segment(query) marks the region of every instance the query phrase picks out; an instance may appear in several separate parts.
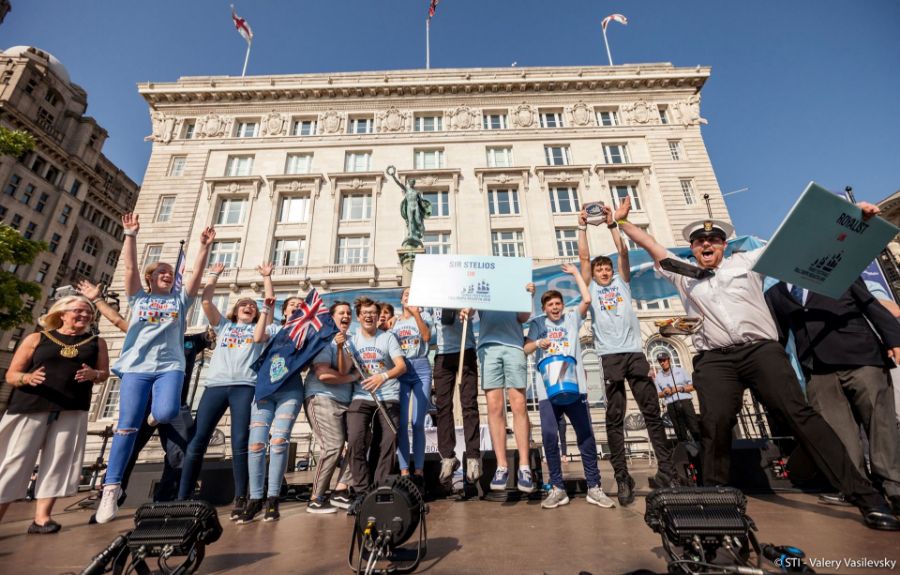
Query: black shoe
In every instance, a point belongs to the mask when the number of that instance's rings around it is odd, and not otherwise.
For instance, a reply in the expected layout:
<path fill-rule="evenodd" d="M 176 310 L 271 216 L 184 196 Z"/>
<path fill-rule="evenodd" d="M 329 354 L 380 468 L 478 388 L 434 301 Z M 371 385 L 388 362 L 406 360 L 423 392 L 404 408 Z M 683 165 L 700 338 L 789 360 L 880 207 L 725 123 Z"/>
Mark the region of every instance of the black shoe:
<path fill-rule="evenodd" d="M 629 475 L 622 478 L 617 478 L 617 498 L 620 505 L 625 506 L 632 504 L 635 498 L 633 490 L 635 485 L 633 478 Z"/>
<path fill-rule="evenodd" d="M 243 496 L 239 496 L 234 501 L 234 506 L 231 512 L 229 518 L 231 521 L 235 521 L 239 519 L 247 503 L 247 497 Z"/>
<path fill-rule="evenodd" d="M 893 514 L 890 508 L 881 496 L 871 496 L 864 499 L 860 498 L 847 497 L 847 500 L 857 506 L 863 516 L 865 525 L 872 529 L 890 531 L 900 531 L 900 521 Z"/>
<path fill-rule="evenodd" d="M 252 522 L 263 508 L 263 500 L 259 499 L 249 499 L 236 522 L 239 524 L 244 524 Z"/>
<path fill-rule="evenodd" d="M 269 497 L 266 502 L 266 509 L 263 520 L 265 522 L 277 521 L 280 517 L 279 508 L 279 499 L 276 497 Z"/>
<path fill-rule="evenodd" d="M 835 493 L 831 494 L 823 494 L 818 497 L 818 503 L 828 505 L 847 507 L 852 507 L 852 505 L 845 497 L 842 493 Z"/>
<path fill-rule="evenodd" d="M 38 525 L 35 521 L 30 525 L 27 531 L 28 534 L 50 534 L 59 532 L 62 526 L 51 519 L 42 525 Z"/>
<path fill-rule="evenodd" d="M 892 510 L 894 514 L 900 516 L 900 495 L 893 495 L 888 497 Z"/>
<path fill-rule="evenodd" d="M 306 511 L 313 514 L 329 514 L 336 513 L 338 508 L 331 504 L 327 497 L 319 497 L 317 498 L 310 499 Z"/>
<path fill-rule="evenodd" d="M 651 479 L 653 480 L 647 483 L 651 483 L 651 487 L 659 488 L 680 487 L 681 483 L 679 482 L 678 478 L 673 478 L 661 472 L 657 472 L 657 474 Z"/>
<path fill-rule="evenodd" d="M 366 495 L 365 491 L 360 493 L 357 493 L 354 499 L 350 505 L 347 510 L 347 516 L 356 516 Z"/>
<path fill-rule="evenodd" d="M 342 509 L 348 510 L 353 500 L 349 490 L 345 489 L 343 490 L 337 490 L 332 492 L 330 498 L 330 502 L 332 506 Z"/>

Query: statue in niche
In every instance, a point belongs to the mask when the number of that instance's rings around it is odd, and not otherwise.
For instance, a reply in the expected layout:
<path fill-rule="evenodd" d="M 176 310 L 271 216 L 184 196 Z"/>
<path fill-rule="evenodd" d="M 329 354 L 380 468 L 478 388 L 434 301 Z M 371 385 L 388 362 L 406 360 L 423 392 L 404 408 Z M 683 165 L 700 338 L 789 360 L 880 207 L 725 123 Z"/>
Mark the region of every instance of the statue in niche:
<path fill-rule="evenodd" d="M 152 134 L 144 139 L 148 141 L 168 143 L 172 140 L 172 133 L 174 126 L 175 118 L 168 116 L 162 112 L 156 111 L 151 115 L 152 125 Z"/>
<path fill-rule="evenodd" d="M 407 236 L 403 243 L 403 247 L 418 248 L 422 247 L 425 229 L 424 220 L 431 216 L 432 210 L 430 202 L 415 188 L 415 179 L 408 179 L 405 184 L 396 176 L 396 167 L 392 165 L 387 168 L 386 172 L 405 193 L 400 207 L 402 216 L 407 226 Z"/>

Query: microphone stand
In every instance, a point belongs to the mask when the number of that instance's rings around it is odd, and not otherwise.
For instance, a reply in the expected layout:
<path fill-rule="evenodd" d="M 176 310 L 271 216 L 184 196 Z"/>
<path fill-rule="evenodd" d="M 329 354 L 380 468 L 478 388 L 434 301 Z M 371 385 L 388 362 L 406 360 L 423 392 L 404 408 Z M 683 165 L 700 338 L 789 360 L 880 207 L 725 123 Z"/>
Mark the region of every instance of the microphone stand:
<path fill-rule="evenodd" d="M 386 422 L 388 426 L 396 436 L 398 432 L 394 424 L 390 418 L 386 409 L 382 401 L 377 396 L 375 392 L 370 390 L 369 392 L 376 405 L 377 408 Z M 348 338 L 345 342 L 352 362 L 355 368 L 360 374 L 361 376 L 368 373 L 368 370 L 363 369 L 357 357 L 355 348 L 351 340 Z"/>

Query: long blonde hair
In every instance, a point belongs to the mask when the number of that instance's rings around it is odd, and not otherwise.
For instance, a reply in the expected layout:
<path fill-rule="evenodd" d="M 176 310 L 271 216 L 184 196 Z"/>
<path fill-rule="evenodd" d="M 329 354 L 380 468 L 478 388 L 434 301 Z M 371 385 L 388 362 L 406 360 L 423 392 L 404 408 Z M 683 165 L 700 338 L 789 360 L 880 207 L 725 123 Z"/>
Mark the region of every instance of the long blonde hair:
<path fill-rule="evenodd" d="M 46 314 L 42 315 L 38 320 L 38 324 L 42 327 L 49 330 L 55 330 L 60 328 L 63 324 L 61 316 L 73 303 L 80 302 L 86 303 L 91 307 L 92 313 L 96 313 L 95 307 L 91 301 L 86 297 L 81 295 L 70 295 L 58 299 L 51 307 Z"/>
<path fill-rule="evenodd" d="M 169 264 L 165 262 L 158 261 L 149 264 L 145 267 L 143 277 L 145 283 L 147 288 L 148 293 L 152 291 L 151 276 L 160 266 L 164 265 L 168 266 L 172 269 L 174 274 L 174 268 Z"/>

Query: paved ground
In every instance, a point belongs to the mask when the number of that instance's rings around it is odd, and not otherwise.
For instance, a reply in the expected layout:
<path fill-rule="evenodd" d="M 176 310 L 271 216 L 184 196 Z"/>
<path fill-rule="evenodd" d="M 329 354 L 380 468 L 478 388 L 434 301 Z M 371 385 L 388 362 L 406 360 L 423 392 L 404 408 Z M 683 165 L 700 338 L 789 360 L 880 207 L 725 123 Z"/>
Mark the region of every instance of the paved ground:
<path fill-rule="evenodd" d="M 557 510 L 542 510 L 537 501 L 503 504 L 484 501 L 455 502 L 447 500 L 431 502 L 428 518 L 428 554 L 418 572 L 433 574 L 529 573 L 566 574 L 624 574 L 643 569 L 663 573 L 666 566 L 659 539 L 643 522 L 644 502 L 642 496 L 629 508 L 599 509 L 580 497 Z M 345 515 L 312 515 L 305 513 L 305 503 L 285 503 L 280 522 L 237 525 L 227 522 L 227 508 L 219 509 L 225 526 L 222 538 L 211 546 L 199 572 L 210 574 L 263 573 L 267 575 L 350 573 L 346 560 L 353 520 Z M 833 560 L 886 559 L 900 561 L 900 534 L 871 531 L 863 526 L 856 509 L 820 506 L 812 494 L 751 496 L 748 513 L 758 525 L 760 541 L 799 546 L 813 558 Z M 133 526 L 130 509 L 110 525 L 87 525 L 90 511 L 60 512 L 55 517 L 64 527 L 60 534 L 45 536 L 25 535 L 33 510 L 29 503 L 15 503 L 0 526 L 0 574 L 80 572 L 90 559 L 119 533 Z M 842 566 L 816 569 L 820 573 L 887 573 L 891 570 Z M 639 484 L 645 486 L 648 470 L 638 463 L 634 474 Z M 606 492 L 614 492 L 611 470 L 603 469 Z M 73 498 L 57 505 L 61 511 Z"/>

